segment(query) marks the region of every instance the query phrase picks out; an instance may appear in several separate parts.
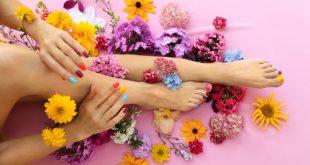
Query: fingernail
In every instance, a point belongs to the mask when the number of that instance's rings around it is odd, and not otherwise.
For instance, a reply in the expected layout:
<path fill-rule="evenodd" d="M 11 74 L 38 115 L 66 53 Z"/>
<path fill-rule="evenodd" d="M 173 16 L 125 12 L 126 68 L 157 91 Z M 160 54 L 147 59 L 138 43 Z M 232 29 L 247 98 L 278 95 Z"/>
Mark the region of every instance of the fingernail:
<path fill-rule="evenodd" d="M 123 86 L 121 86 L 119 90 L 119 94 L 120 92 L 121 94 L 125 92 L 126 90 L 127 89 Z"/>
<path fill-rule="evenodd" d="M 280 83 L 282 83 L 284 80 L 284 78 L 282 74 L 281 74 L 277 77 L 277 81 Z"/>
<path fill-rule="evenodd" d="M 85 51 L 84 50 L 83 54 L 87 59 L 89 56 L 89 54 Z"/>
<path fill-rule="evenodd" d="M 79 70 L 78 70 L 75 72 L 78 77 L 81 78 L 84 76 L 82 72 Z"/>
<path fill-rule="evenodd" d="M 77 79 L 73 77 L 70 77 L 69 80 L 71 83 L 76 84 L 77 83 Z"/>
<path fill-rule="evenodd" d="M 212 90 L 212 85 L 210 83 L 206 83 L 205 85 L 205 89 L 208 93 L 209 92 Z"/>
<path fill-rule="evenodd" d="M 119 82 L 115 82 L 114 84 L 113 82 L 113 88 L 118 88 L 119 86 Z"/>
<path fill-rule="evenodd" d="M 124 93 L 124 94 L 121 95 L 121 99 L 122 101 L 126 101 L 126 100 L 128 96 Z"/>
<path fill-rule="evenodd" d="M 279 75 L 281 75 L 283 73 L 280 71 L 278 71 Z"/>
<path fill-rule="evenodd" d="M 87 71 L 87 69 L 86 65 L 82 62 L 80 64 L 80 68 L 85 71 L 86 69 Z"/>

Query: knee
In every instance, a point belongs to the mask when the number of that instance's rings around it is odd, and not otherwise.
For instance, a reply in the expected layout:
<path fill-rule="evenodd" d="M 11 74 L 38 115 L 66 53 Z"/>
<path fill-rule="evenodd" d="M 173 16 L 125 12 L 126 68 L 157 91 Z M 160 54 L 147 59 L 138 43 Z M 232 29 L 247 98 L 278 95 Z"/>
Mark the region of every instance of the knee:
<path fill-rule="evenodd" d="M 14 48 L 16 46 L 5 45 L 1 44 L 0 47 L 0 72 L 6 72 L 6 73 L 11 70 L 14 70 L 14 68 L 18 67 L 18 62 L 19 64 L 22 59 L 18 54 L 18 49 Z"/>

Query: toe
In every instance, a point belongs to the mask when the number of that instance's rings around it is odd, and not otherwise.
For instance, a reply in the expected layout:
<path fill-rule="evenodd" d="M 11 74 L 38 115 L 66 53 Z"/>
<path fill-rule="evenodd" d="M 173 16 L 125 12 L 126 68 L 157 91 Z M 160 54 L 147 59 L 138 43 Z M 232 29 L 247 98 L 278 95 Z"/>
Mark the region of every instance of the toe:
<path fill-rule="evenodd" d="M 193 93 L 197 95 L 206 96 L 207 95 L 207 91 L 205 90 L 197 90 Z"/>
<path fill-rule="evenodd" d="M 196 106 L 198 105 L 193 103 L 188 103 L 188 105 L 189 109 L 193 109 L 198 107 L 200 105 Z"/>
<path fill-rule="evenodd" d="M 258 58 L 253 59 L 260 64 L 266 63 L 268 61 L 264 60 L 266 59 Z"/>
<path fill-rule="evenodd" d="M 277 77 L 279 75 L 277 71 L 272 71 L 274 72 L 265 73 L 265 77 L 268 78 L 272 78 L 272 79 Z"/>
<path fill-rule="evenodd" d="M 204 96 L 205 95 L 199 94 L 194 94 L 193 98 L 200 100 L 203 100 Z"/>
<path fill-rule="evenodd" d="M 281 86 L 284 82 L 284 80 L 283 75 L 278 75 L 278 76 L 272 79 L 270 79 L 268 80 L 269 86 L 276 87 L 277 87 Z"/>
<path fill-rule="evenodd" d="M 207 83 L 201 83 L 195 82 L 193 83 L 194 85 L 196 90 L 205 90 L 206 86 Z"/>
<path fill-rule="evenodd" d="M 271 68 L 273 66 L 269 63 L 262 63 L 261 66 L 262 70 L 263 69 Z"/>
<path fill-rule="evenodd" d="M 274 67 L 270 67 L 263 70 L 265 71 L 263 72 L 268 73 L 272 72 L 277 71 L 277 68 Z"/>

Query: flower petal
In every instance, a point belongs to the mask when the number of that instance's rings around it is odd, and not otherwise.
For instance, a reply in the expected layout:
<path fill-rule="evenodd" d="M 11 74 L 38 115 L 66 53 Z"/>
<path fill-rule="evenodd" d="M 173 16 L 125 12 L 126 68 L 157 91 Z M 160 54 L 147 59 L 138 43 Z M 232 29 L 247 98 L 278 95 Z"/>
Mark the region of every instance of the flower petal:
<path fill-rule="evenodd" d="M 69 9 L 73 8 L 77 3 L 77 1 L 75 0 L 68 0 L 64 3 L 63 7 L 68 10 Z"/>

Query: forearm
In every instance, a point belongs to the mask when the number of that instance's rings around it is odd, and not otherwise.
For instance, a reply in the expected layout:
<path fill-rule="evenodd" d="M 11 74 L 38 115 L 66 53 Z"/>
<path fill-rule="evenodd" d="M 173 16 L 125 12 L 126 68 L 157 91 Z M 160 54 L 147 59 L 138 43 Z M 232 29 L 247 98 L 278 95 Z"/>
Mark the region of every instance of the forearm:
<path fill-rule="evenodd" d="M 48 146 L 43 142 L 40 134 L 35 134 L 37 135 L 33 135 L 16 139 L 12 140 L 4 141 L 0 143 L 0 164 L 28 164 L 31 162 L 42 158 L 60 148 L 57 148 Z M 77 130 L 75 129 L 74 124 L 69 124 L 64 127 L 66 134 L 67 144 L 70 144 L 80 140 L 85 137 L 76 134 Z"/>
<path fill-rule="evenodd" d="M 177 67 L 179 76 L 180 76 L 183 81 L 201 81 L 213 83 L 219 83 L 220 79 L 220 75 L 218 67 L 223 64 L 214 63 L 212 64 L 205 64 L 177 58 L 167 58 L 174 61 Z M 156 57 L 151 56 L 131 55 L 116 55 L 117 59 L 119 60 L 121 64 L 125 66 L 129 71 L 126 75 L 126 78 L 130 80 L 137 81 L 143 81 L 143 72 L 146 70 L 151 68 L 154 69 L 154 61 Z"/>

